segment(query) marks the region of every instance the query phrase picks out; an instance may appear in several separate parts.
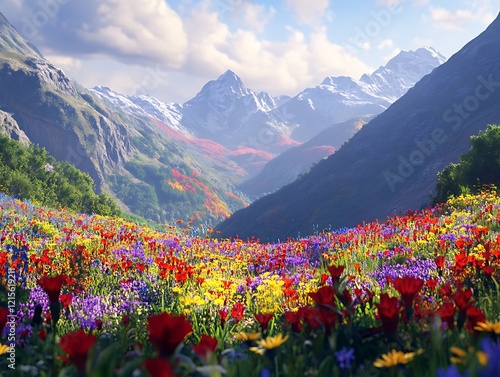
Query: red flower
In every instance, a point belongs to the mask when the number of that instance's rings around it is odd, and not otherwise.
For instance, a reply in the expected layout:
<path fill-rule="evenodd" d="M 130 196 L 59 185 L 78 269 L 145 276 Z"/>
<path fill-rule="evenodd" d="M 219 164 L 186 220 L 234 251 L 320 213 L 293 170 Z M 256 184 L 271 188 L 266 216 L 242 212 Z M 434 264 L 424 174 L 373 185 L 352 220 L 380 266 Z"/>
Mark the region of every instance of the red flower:
<path fill-rule="evenodd" d="M 102 330 L 103 325 L 103 321 L 101 319 L 97 319 L 95 322 L 95 323 L 97 330 Z"/>
<path fill-rule="evenodd" d="M 173 354 L 178 345 L 183 341 L 185 337 L 193 331 L 193 329 L 189 321 L 185 319 L 184 315 L 179 316 L 175 316 L 168 313 L 161 313 L 163 314 L 153 315 L 148 318 L 148 324 L 149 340 L 162 357 L 164 356 L 168 357 Z"/>
<path fill-rule="evenodd" d="M 298 333 L 302 330 L 302 325 L 301 321 L 302 319 L 302 315 L 298 312 L 293 312 L 289 311 L 284 313 L 285 318 L 290 325 L 291 325 L 292 329 L 293 332 Z"/>
<path fill-rule="evenodd" d="M 85 366 L 89 351 L 94 345 L 96 341 L 96 336 L 92 334 L 86 334 L 82 328 L 80 330 L 68 333 L 60 338 L 59 344 L 61 348 L 67 355 L 60 358 L 65 362 L 74 364 L 79 371 L 84 373 L 85 369 Z"/>
<path fill-rule="evenodd" d="M 255 314 L 254 315 L 255 319 L 259 322 L 261 329 L 262 332 L 266 331 L 268 327 L 268 324 L 270 321 L 274 316 L 274 314 L 265 314 L 257 313 Z"/>
<path fill-rule="evenodd" d="M 9 313 L 9 310 L 4 308 L 0 307 L 0 335 L 2 334 L 3 330 L 4 329 L 7 322 L 8 317 Z"/>
<path fill-rule="evenodd" d="M 445 302 L 438 310 L 437 312 L 439 315 L 443 323 L 447 323 L 448 328 L 452 330 L 455 326 L 455 309 L 454 305 L 450 302 Z"/>
<path fill-rule="evenodd" d="M 59 297 L 62 285 L 66 280 L 66 275 L 57 275 L 52 277 L 45 276 L 37 280 L 37 284 L 45 291 L 49 298 L 50 303 L 59 303 Z"/>
<path fill-rule="evenodd" d="M 309 295 L 317 304 L 319 307 L 332 308 L 335 306 L 335 289 L 331 286 L 324 286 L 320 288 L 315 292 L 310 292 Z"/>
<path fill-rule="evenodd" d="M 44 340 L 45 340 L 47 335 L 47 331 L 44 329 L 43 329 L 39 331 L 38 335 L 39 339 Z"/>
<path fill-rule="evenodd" d="M 395 288 L 402 297 L 405 309 L 411 308 L 413 303 L 414 298 L 423 286 L 424 282 L 422 279 L 417 278 L 409 276 L 402 278 L 398 278 L 394 279 L 394 284 Z"/>
<path fill-rule="evenodd" d="M 130 322 L 130 317 L 127 315 L 123 315 L 122 317 L 122 321 L 121 321 L 123 326 L 128 326 Z"/>
<path fill-rule="evenodd" d="M 178 377 L 173 372 L 172 368 L 169 362 L 165 359 L 159 357 L 155 358 L 149 358 L 144 361 L 144 365 L 151 377 Z"/>
<path fill-rule="evenodd" d="M 224 326 L 226 322 L 228 314 L 228 310 L 226 309 L 220 309 L 219 308 L 218 313 L 220 320 L 221 327 L 222 326 Z"/>
<path fill-rule="evenodd" d="M 60 300 L 63 307 L 64 308 L 66 309 L 67 308 L 71 305 L 73 297 L 73 294 L 64 294 L 60 295 Z"/>
<path fill-rule="evenodd" d="M 327 268 L 332 278 L 332 283 L 335 284 L 340 278 L 345 268 L 345 266 L 341 266 L 331 265 L 332 266 L 328 266 Z"/>
<path fill-rule="evenodd" d="M 387 293 L 380 294 L 380 303 L 376 304 L 378 311 L 379 317 L 382 322 L 382 326 L 383 330 L 386 334 L 391 334 L 396 332 L 398 324 L 399 318 L 399 300 L 394 297 L 389 297 Z"/>
<path fill-rule="evenodd" d="M 212 337 L 205 334 L 202 334 L 201 338 L 197 345 L 192 347 L 196 354 L 200 356 L 201 358 L 206 359 L 209 354 L 214 354 L 218 344 L 218 343 L 217 339 Z"/>
<path fill-rule="evenodd" d="M 244 316 L 244 312 L 245 308 L 244 305 L 239 302 L 236 302 L 233 306 L 231 312 L 232 318 L 233 318 L 238 322 L 242 320 Z"/>
<path fill-rule="evenodd" d="M 442 269 L 446 266 L 445 265 L 446 260 L 444 256 L 441 255 L 434 258 L 434 261 L 438 269 Z"/>
<path fill-rule="evenodd" d="M 469 306 L 466 311 L 467 319 L 467 326 L 471 332 L 477 324 L 479 322 L 485 323 L 486 321 L 486 317 L 484 311 L 474 306 Z"/>
<path fill-rule="evenodd" d="M 464 313 L 467 309 L 472 303 L 470 300 L 472 296 L 473 293 L 471 289 L 468 289 L 464 290 L 458 290 L 453 294 L 453 298 L 457 307 L 458 307 L 460 313 Z"/>

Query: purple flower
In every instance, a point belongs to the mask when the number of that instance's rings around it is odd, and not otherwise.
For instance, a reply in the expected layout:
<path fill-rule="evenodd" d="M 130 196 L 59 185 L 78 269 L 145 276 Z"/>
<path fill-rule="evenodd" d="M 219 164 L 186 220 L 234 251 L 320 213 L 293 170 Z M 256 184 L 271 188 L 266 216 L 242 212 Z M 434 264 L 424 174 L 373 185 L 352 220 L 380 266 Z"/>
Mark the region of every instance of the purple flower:
<path fill-rule="evenodd" d="M 449 369 L 438 368 L 437 371 L 437 376 L 440 377 L 464 377 L 468 376 L 468 372 L 463 375 L 459 372 L 455 365 L 452 365 L 447 368 Z"/>
<path fill-rule="evenodd" d="M 346 370 L 351 368 L 351 364 L 350 363 L 355 360 L 354 352 L 353 348 L 346 349 L 348 348 L 344 347 L 339 351 L 335 352 L 335 356 L 339 365 L 340 370 Z"/>

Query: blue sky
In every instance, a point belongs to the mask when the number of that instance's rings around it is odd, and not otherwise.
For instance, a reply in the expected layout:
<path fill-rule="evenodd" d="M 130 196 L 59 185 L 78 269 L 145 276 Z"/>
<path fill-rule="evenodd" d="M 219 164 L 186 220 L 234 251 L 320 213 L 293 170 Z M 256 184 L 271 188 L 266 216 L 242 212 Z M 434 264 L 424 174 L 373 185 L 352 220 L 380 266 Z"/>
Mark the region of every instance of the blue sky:
<path fill-rule="evenodd" d="M 363 73 L 370 73 L 401 51 L 431 45 L 448 58 L 484 30 L 498 14 L 500 6 L 492 0 L 334 0 L 290 0 L 274 1 L 240 0 L 169 0 L 0 0 L 0 10 L 23 35 L 38 47 L 44 55 L 70 77 L 87 87 L 104 85 L 124 94 L 149 94 L 168 102 L 182 103 L 195 96 L 204 84 L 230 69 L 239 75 L 247 87 L 257 91 L 266 91 L 273 95 L 287 94 L 293 96 L 307 87 L 317 85 L 327 76 L 348 75 L 358 79 Z"/>

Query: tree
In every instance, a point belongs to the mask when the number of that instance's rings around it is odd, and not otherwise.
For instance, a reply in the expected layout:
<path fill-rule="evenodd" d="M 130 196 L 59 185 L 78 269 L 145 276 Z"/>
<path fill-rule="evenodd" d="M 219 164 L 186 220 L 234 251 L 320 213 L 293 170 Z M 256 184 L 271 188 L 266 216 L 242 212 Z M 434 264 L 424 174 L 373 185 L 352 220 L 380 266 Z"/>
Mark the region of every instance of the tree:
<path fill-rule="evenodd" d="M 489 125 L 485 131 L 481 131 L 479 135 L 471 137 L 471 149 L 460 157 L 460 162 L 457 164 L 451 164 L 442 171 L 438 173 L 438 181 L 436 187 L 436 196 L 433 202 L 444 202 L 451 196 L 455 196 L 465 192 L 475 192 L 484 185 L 494 185 L 500 188 L 500 126 L 496 125 Z"/>

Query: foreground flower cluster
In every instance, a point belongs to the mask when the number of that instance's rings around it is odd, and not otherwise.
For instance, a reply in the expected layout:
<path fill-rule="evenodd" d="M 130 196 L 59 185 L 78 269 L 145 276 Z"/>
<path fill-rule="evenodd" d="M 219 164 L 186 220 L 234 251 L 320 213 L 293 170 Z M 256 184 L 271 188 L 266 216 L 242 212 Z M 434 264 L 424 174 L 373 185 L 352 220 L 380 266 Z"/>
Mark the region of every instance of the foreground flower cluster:
<path fill-rule="evenodd" d="M 13 376 L 332 376 L 466 376 L 500 376 L 500 212 L 500 199 L 494 191 L 450 200 L 447 204 L 390 218 L 385 222 L 378 222 L 275 244 L 263 244 L 256 240 L 218 240 L 209 231 L 202 237 L 192 237 L 196 232 L 188 227 L 147 228 L 121 219 L 81 215 L 41 208 L 0 195 L 0 354 L 0 369 Z M 15 309 L 9 292 L 15 292 Z"/>

